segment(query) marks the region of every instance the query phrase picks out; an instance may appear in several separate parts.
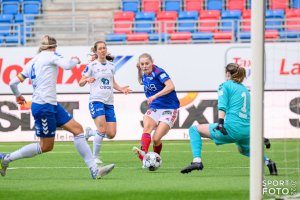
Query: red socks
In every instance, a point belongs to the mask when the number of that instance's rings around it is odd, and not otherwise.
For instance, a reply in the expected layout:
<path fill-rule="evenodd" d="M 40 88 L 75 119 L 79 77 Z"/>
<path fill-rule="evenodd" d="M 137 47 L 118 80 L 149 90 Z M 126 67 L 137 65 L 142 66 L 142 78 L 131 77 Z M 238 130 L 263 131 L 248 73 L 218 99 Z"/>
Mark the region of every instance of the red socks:
<path fill-rule="evenodd" d="M 153 144 L 153 148 L 154 152 L 160 155 L 162 148 L 162 143 L 158 146 L 154 146 Z"/>
<path fill-rule="evenodd" d="M 145 152 L 146 153 L 147 153 L 151 142 L 151 135 L 148 133 L 143 133 L 141 139 L 141 150 Z"/>

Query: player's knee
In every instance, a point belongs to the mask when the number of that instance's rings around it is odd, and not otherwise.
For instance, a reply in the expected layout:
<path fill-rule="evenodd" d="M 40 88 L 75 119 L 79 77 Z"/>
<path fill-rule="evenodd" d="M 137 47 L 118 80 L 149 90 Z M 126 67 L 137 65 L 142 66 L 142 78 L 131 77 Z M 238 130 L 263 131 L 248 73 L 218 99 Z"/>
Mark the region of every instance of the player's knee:
<path fill-rule="evenodd" d="M 106 135 L 109 139 L 113 139 L 115 137 L 116 133 L 117 132 L 107 132 Z"/>
<path fill-rule="evenodd" d="M 45 144 L 41 146 L 41 150 L 43 154 L 44 153 L 49 152 L 53 150 L 54 145 Z"/>
<path fill-rule="evenodd" d="M 249 150 L 244 149 L 240 148 L 238 148 L 239 153 L 245 156 L 249 156 Z"/>

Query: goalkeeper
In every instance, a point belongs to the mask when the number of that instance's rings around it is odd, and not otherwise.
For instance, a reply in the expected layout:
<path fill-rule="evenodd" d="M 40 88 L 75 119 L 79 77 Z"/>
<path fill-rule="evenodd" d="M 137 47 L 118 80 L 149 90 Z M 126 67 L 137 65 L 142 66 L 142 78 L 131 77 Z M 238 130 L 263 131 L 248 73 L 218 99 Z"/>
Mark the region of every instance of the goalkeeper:
<path fill-rule="evenodd" d="M 250 148 L 249 144 L 250 140 L 250 94 L 246 87 L 242 83 L 246 74 L 245 69 L 234 63 L 231 63 L 226 66 L 225 72 L 227 81 L 220 85 L 218 91 L 218 123 L 212 124 L 206 124 L 194 125 L 189 128 L 190 143 L 192 148 L 193 160 L 191 164 L 181 170 L 181 173 L 188 173 L 194 170 L 203 170 L 203 164 L 201 159 L 202 143 L 201 137 L 212 139 L 216 145 L 220 145 L 232 143 L 235 143 L 238 149 L 241 154 L 249 157 L 250 153 Z M 264 156 L 265 163 L 269 170 L 271 175 L 277 175 L 277 171 L 275 162 Z M 267 148 L 269 143 L 265 139 L 265 143 Z"/>

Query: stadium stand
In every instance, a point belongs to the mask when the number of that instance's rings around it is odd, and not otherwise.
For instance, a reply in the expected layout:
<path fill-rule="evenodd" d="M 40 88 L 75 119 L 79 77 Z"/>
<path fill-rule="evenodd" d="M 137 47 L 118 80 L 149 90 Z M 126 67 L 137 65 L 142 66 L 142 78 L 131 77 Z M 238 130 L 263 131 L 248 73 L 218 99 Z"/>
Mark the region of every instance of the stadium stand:
<path fill-rule="evenodd" d="M 149 43 L 160 43 L 181 42 L 185 43 L 214 42 L 249 42 L 251 37 L 250 33 L 251 23 L 251 0 L 118 0 L 114 1 L 102 0 L 92 2 L 83 0 L 69 1 L 58 0 L 54 1 L 48 0 L 1 0 L 0 34 L 0 46 L 17 46 L 21 45 L 30 46 L 36 44 L 42 34 L 52 34 L 64 44 L 71 45 L 91 44 L 95 40 L 101 39 L 113 44 L 134 43 L 138 44 Z M 300 0 L 266 0 L 266 41 L 300 41 L 300 23 Z"/>

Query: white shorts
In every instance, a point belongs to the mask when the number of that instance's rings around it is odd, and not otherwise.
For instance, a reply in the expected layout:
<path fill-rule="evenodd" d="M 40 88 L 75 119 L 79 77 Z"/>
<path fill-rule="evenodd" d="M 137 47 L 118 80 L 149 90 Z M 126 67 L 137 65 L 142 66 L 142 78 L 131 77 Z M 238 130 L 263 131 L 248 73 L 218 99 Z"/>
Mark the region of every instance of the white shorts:
<path fill-rule="evenodd" d="M 148 116 L 153 119 L 156 123 L 157 125 L 160 122 L 164 122 L 169 125 L 170 128 L 172 128 L 177 118 L 178 114 L 178 110 L 176 109 L 155 109 L 151 108 L 150 110 L 149 108 L 145 114 L 145 116 Z"/>

